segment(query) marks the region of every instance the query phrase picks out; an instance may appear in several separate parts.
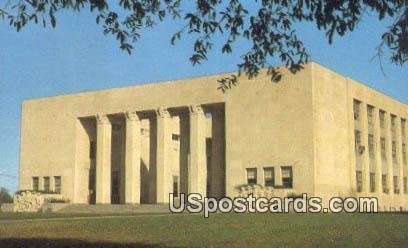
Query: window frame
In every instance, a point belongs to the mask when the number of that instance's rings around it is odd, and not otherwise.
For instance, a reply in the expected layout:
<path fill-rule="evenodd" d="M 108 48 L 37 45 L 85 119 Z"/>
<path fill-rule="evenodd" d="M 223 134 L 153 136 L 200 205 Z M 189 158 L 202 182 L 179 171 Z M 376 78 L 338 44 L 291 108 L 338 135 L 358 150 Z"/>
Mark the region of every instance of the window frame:
<path fill-rule="evenodd" d="M 282 188 L 293 188 L 293 181 L 294 183 L 293 174 L 293 167 L 291 166 L 281 166 L 281 170 L 282 184 Z M 283 173 L 285 169 L 289 170 L 290 176 L 291 177 L 284 177 L 284 173 Z M 291 180 L 287 183 L 286 184 L 285 179 L 289 179 Z"/>
<path fill-rule="evenodd" d="M 246 168 L 246 174 L 247 184 L 250 185 L 256 185 L 258 183 L 257 180 L 257 169 L 256 167 L 252 167 L 250 168 Z M 254 177 L 255 178 L 251 179 L 249 177 L 251 171 L 254 172 Z M 250 182 L 250 180 L 253 180 L 253 182 Z"/>
<path fill-rule="evenodd" d="M 49 176 L 45 176 L 44 178 L 43 176 L 43 190 L 45 193 L 49 193 L 51 192 L 50 183 L 51 185 L 50 178 Z"/>
<path fill-rule="evenodd" d="M 62 180 L 61 176 L 54 176 L 54 189 L 55 193 L 60 194 L 61 194 L 62 186 Z M 57 183 L 58 181 L 59 183 L 59 184 Z"/>
<path fill-rule="evenodd" d="M 33 191 L 39 191 L 39 178 L 37 175 L 36 177 L 32 177 L 32 187 Z"/>
<path fill-rule="evenodd" d="M 275 187 L 276 184 L 275 179 L 275 168 L 271 166 L 268 166 L 263 168 L 264 172 L 264 185 L 268 187 Z M 268 180 L 267 181 L 266 172 L 268 170 L 272 171 L 271 172 L 271 178 Z"/>

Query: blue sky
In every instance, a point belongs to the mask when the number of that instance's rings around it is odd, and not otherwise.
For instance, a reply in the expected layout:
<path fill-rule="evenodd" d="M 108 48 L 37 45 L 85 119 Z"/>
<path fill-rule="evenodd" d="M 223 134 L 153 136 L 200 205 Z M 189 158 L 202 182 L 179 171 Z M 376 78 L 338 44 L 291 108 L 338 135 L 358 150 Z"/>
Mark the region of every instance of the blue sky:
<path fill-rule="evenodd" d="M 133 85 L 144 83 L 234 71 L 241 55 L 249 45 L 241 41 L 234 46 L 234 53 L 230 55 L 221 55 L 217 50 L 210 53 L 209 60 L 197 66 L 192 66 L 188 59 L 192 50 L 192 39 L 187 37 L 173 46 L 169 43 L 171 35 L 181 27 L 181 22 L 164 22 L 154 29 L 143 32 L 142 37 L 135 45 L 135 51 L 130 56 L 118 48 L 118 43 L 113 38 L 103 36 L 101 27 L 94 23 L 94 15 L 85 11 L 79 14 L 69 12 L 58 15 L 56 29 L 49 28 L 45 29 L 40 26 L 31 25 L 18 33 L 5 22 L 0 23 L 0 172 L 18 176 L 21 102 L 26 99 L 93 90 Z M 355 79 L 404 103 L 408 103 L 408 65 L 398 66 L 390 64 L 388 57 L 383 58 L 384 76 L 377 59 L 372 60 L 376 47 L 380 42 L 380 38 L 389 23 L 377 21 L 376 16 L 365 16 L 356 31 L 344 37 L 337 37 L 332 45 L 327 44 L 324 33 L 319 31 L 311 25 L 297 24 L 298 34 L 304 42 L 313 60 L 337 72 Z M 17 189 L 17 180 L 0 176 L 0 186 L 5 186 L 13 191 Z"/>

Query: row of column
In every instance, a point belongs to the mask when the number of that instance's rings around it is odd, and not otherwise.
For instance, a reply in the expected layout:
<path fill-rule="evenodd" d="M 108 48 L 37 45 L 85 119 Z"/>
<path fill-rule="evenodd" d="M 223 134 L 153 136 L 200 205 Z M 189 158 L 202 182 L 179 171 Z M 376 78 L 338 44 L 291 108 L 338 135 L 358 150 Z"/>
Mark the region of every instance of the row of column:
<path fill-rule="evenodd" d="M 381 142 L 382 132 L 386 142 L 386 157 L 387 179 L 387 187 L 390 195 L 394 194 L 394 190 L 393 179 L 394 173 L 392 151 L 392 137 L 391 124 L 392 114 L 388 112 L 384 112 L 385 114 L 384 118 L 385 124 L 383 133 L 380 124 L 380 109 L 374 107 L 373 112 L 373 125 L 375 164 L 375 192 L 382 193 L 383 188 L 382 187 L 383 164 L 381 150 Z M 362 193 L 370 193 L 370 160 L 369 155 L 368 134 L 369 134 L 367 114 L 367 104 L 361 102 L 361 117 L 360 121 L 361 123 L 360 128 L 362 145 L 366 148 L 363 154 L 362 165 Z M 402 152 L 402 143 L 406 143 L 402 141 L 401 128 L 401 117 L 395 117 L 395 127 L 397 154 L 397 169 L 395 175 L 398 175 L 398 189 L 400 190 L 400 194 L 403 194 L 403 177 L 404 179 Z M 353 172 L 356 171 L 354 166 Z M 355 183 L 351 184 L 355 187 Z"/>
<path fill-rule="evenodd" d="M 203 110 L 200 105 L 194 105 L 189 107 L 189 142 L 188 181 L 188 192 L 200 193 L 204 196 L 206 192 L 207 169 L 206 162 L 206 118 Z M 172 135 L 171 116 L 166 108 L 161 107 L 156 110 L 156 191 L 156 203 L 165 203 L 169 201 L 169 195 L 172 191 L 172 182 L 170 152 L 172 139 Z M 140 189 L 141 137 L 141 121 L 136 111 L 125 112 L 126 120 L 125 173 L 125 202 L 135 204 L 140 203 Z M 97 146 L 96 169 L 96 203 L 102 203 L 107 204 L 111 202 L 111 125 L 107 115 L 97 115 Z"/>

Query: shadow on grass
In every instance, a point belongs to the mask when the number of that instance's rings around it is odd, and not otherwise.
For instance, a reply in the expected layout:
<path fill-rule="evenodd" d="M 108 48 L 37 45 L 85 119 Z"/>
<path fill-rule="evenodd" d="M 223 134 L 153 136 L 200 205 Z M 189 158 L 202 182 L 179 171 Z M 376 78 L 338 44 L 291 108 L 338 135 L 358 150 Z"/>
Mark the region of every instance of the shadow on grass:
<path fill-rule="evenodd" d="M 153 248 L 164 248 L 170 247 L 165 245 L 157 244 L 150 244 L 137 242 L 135 243 L 123 243 L 97 242 L 99 241 L 94 242 L 72 239 L 57 239 L 35 238 L 0 238 L 0 247 L 3 248 L 54 248 L 84 248 L 82 247 L 91 248 Z"/>

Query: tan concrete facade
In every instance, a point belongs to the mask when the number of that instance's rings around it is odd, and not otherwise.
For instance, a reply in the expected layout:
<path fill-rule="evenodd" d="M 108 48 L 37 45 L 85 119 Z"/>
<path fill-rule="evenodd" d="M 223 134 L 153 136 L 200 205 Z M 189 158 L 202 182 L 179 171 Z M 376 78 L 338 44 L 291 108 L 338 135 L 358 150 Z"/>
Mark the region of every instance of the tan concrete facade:
<path fill-rule="evenodd" d="M 251 81 L 241 77 L 239 86 L 224 93 L 217 90 L 219 75 L 53 97 L 24 101 L 22 109 L 20 175 L 20 189 L 32 189 L 37 179 L 39 191 L 44 189 L 44 178 L 50 177 L 50 191 L 55 189 L 55 179 L 61 178 L 61 194 L 73 203 L 166 203 L 170 192 L 183 193 L 195 192 L 216 197 L 238 195 L 237 186 L 252 183 L 268 186 L 279 196 L 307 193 L 311 196 L 321 196 L 324 200 L 334 196 L 375 196 L 379 198 L 381 208 L 408 208 L 406 151 L 407 147 L 406 126 L 408 115 L 408 106 L 348 78 L 335 73 L 315 63 L 309 63 L 302 71 L 294 75 L 287 72 L 279 83 L 273 83 L 265 72 Z M 385 150 L 380 147 L 385 142 Z"/>

